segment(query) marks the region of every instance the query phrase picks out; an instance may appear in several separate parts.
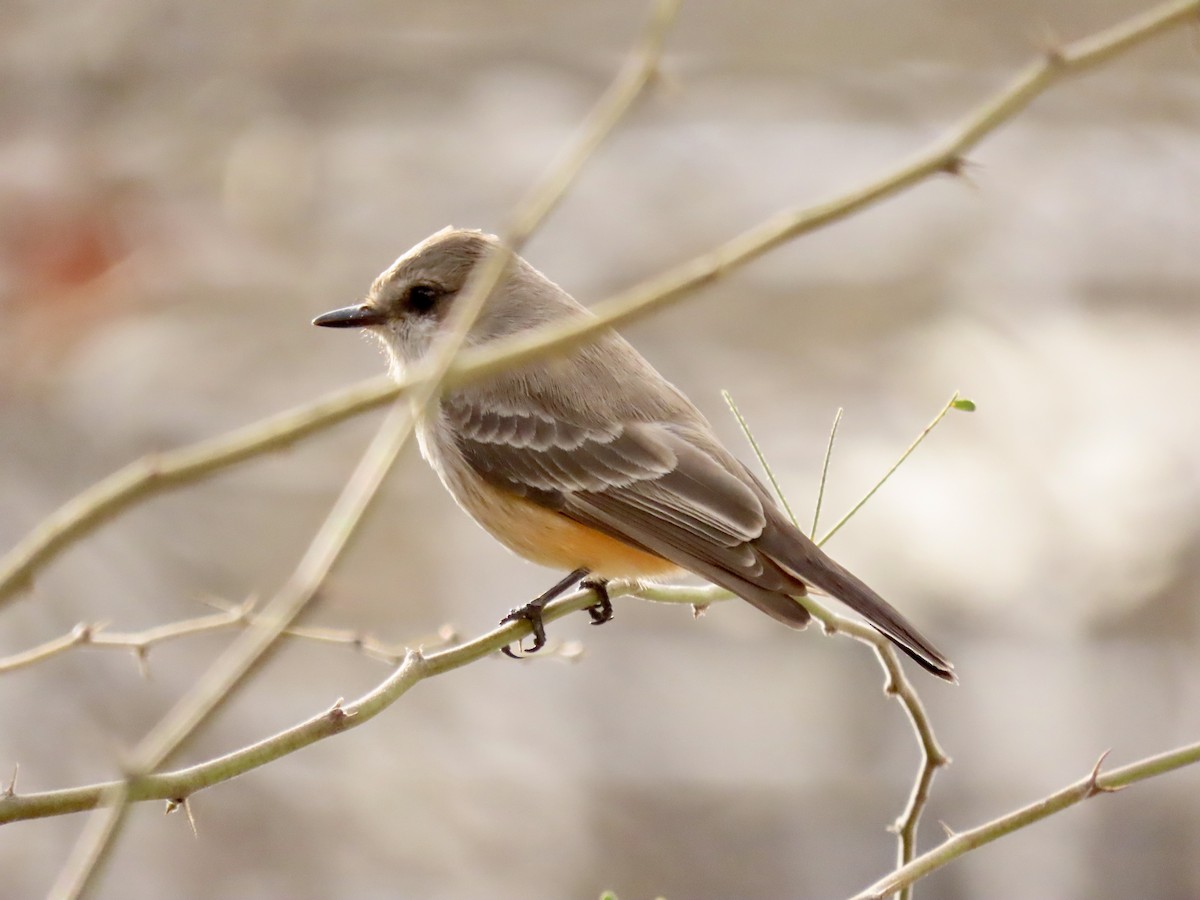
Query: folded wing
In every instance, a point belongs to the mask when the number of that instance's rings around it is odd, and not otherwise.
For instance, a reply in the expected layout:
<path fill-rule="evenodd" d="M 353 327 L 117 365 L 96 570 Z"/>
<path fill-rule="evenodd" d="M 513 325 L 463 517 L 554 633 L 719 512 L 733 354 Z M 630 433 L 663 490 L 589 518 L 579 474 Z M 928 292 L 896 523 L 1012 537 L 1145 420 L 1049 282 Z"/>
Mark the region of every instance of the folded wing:
<path fill-rule="evenodd" d="M 790 596 L 805 593 L 804 583 L 788 573 L 754 545 L 767 526 L 768 516 L 762 499 L 754 487 L 697 447 L 673 423 L 637 422 L 588 425 L 566 422 L 541 410 L 506 414 L 449 398 L 442 403 L 443 414 L 450 418 L 462 458 L 490 484 L 536 502 L 569 518 L 670 561 L 728 589 L 783 623 L 800 628 L 810 619 L 807 610 Z"/>

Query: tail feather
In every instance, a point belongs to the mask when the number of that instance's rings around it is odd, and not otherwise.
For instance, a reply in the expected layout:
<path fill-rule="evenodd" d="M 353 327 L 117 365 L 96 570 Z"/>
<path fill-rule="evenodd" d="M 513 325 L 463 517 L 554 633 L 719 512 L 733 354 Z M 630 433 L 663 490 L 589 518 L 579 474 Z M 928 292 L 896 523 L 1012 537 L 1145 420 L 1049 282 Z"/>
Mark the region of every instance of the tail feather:
<path fill-rule="evenodd" d="M 829 594 L 860 615 L 927 671 L 949 682 L 958 682 L 952 663 L 928 641 L 893 607 L 862 581 L 832 559 L 814 543 L 786 522 L 766 530 L 758 545 L 778 564 L 803 582 L 810 584 Z"/>

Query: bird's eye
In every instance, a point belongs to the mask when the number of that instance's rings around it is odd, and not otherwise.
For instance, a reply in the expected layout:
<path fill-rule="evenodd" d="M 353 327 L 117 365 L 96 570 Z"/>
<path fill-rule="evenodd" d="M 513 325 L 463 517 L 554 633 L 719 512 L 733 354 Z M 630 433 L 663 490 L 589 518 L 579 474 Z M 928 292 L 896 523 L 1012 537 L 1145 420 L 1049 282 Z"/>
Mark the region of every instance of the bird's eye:
<path fill-rule="evenodd" d="M 424 284 L 416 284 L 409 289 L 406 300 L 406 305 L 414 312 L 421 314 L 429 313 L 442 295 L 442 291 L 434 285 Z"/>

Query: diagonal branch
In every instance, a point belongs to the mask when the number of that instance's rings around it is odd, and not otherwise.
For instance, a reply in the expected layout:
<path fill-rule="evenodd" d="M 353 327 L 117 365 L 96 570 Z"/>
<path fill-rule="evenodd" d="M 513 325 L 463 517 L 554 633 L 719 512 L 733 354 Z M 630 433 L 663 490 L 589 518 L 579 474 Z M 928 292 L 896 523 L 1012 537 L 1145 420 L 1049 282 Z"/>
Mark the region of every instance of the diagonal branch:
<path fill-rule="evenodd" d="M 1044 798 L 973 829 L 953 835 L 938 847 L 918 857 L 856 895 L 852 900 L 880 900 L 913 884 L 918 880 L 968 852 L 1102 793 L 1111 793 L 1138 782 L 1200 762 L 1200 743 L 1194 743 L 1128 765 L 1105 774 L 1100 773 L 1103 755 L 1085 778 Z"/>

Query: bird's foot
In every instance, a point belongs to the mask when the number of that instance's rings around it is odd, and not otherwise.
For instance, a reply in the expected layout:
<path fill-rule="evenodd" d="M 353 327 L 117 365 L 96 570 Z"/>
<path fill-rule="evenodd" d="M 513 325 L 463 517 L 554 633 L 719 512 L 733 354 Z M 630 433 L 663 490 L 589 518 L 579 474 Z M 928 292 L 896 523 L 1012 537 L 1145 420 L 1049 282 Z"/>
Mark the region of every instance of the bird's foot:
<path fill-rule="evenodd" d="M 607 580 L 590 578 L 581 581 L 580 586 L 585 589 L 591 589 L 597 596 L 597 602 L 586 609 L 592 620 L 591 625 L 601 625 L 611 620 L 614 615 L 613 607 L 607 587 Z"/>
<path fill-rule="evenodd" d="M 523 606 L 512 609 L 500 622 L 501 625 L 517 621 L 529 622 L 533 637 L 533 645 L 527 649 L 522 648 L 522 653 L 526 655 L 539 650 L 547 644 L 543 618 L 543 609 L 548 603 L 568 590 L 588 574 L 587 568 L 581 568 L 573 571 L 541 595 Z M 594 622 L 606 621 L 612 614 L 611 604 L 601 582 L 599 588 L 593 584 L 587 585 L 596 590 L 601 599 L 597 603 L 598 609 L 594 612 L 589 609 Z M 521 658 L 507 646 L 501 648 L 504 654 L 514 659 Z M 605 616 L 601 620 L 596 616 Z"/>
<path fill-rule="evenodd" d="M 501 625 L 517 621 L 525 621 L 529 623 L 533 637 L 533 643 L 527 650 L 518 642 L 522 655 L 533 653 L 541 649 L 547 641 L 542 612 L 546 601 L 540 597 L 522 606 L 513 609 L 499 621 Z M 503 653 L 513 659 L 522 658 L 507 645 L 501 648 Z"/>

